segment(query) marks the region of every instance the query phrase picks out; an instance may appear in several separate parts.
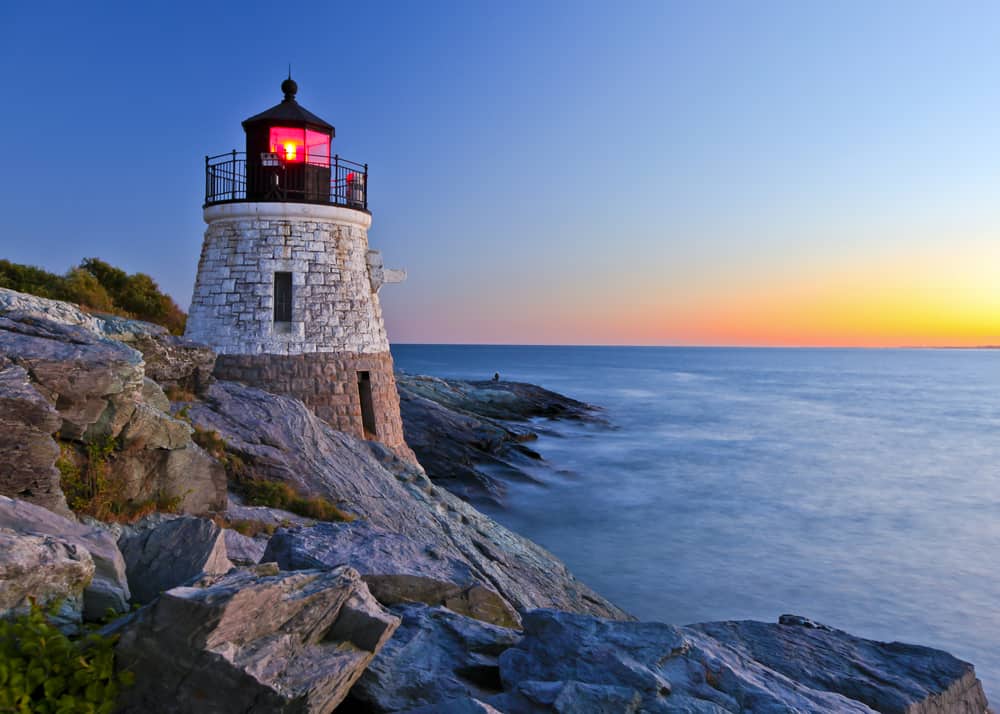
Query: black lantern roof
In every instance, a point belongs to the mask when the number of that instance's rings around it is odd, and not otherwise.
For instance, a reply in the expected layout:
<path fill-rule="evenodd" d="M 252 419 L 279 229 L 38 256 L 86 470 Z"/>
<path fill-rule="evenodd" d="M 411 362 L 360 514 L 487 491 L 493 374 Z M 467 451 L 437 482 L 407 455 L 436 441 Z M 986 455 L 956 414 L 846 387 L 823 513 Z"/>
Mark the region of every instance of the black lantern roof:
<path fill-rule="evenodd" d="M 298 88 L 296 82 L 289 77 L 280 84 L 285 98 L 278 104 L 265 111 L 248 118 L 241 123 L 244 129 L 260 124 L 276 124 L 317 129 L 335 136 L 335 128 L 330 124 L 298 104 L 295 98 Z"/>

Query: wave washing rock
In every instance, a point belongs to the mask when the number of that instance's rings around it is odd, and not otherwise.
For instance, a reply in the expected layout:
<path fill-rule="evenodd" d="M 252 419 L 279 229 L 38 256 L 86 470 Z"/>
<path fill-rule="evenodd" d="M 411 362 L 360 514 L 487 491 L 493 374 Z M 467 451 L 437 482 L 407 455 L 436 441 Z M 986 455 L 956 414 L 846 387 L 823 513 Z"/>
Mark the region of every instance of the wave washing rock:
<path fill-rule="evenodd" d="M 433 546 L 387 532 L 361 520 L 349 523 L 322 523 L 314 526 L 279 530 L 270 540 L 261 562 L 277 562 L 282 569 L 291 570 L 348 565 L 360 572 L 374 597 L 385 606 L 405 602 L 419 602 L 446 607 L 456 612 L 494 624 L 509 627 L 519 625 L 519 616 L 508 603 L 486 584 L 477 581 L 469 565 L 463 561 L 437 552 Z"/>
<path fill-rule="evenodd" d="M 110 328 L 118 319 L 99 320 L 67 304 L 0 289 L 0 426 L 6 426 L 0 434 L 0 444 L 21 455 L 15 460 L 0 462 L 0 491 L 68 514 L 54 464 L 59 452 L 55 436 L 83 450 L 83 445 L 104 439 L 116 439 L 121 447 L 110 456 L 110 476 L 118 482 L 121 498 L 137 502 L 163 498 L 177 498 L 181 511 L 195 513 L 225 509 L 226 481 L 222 467 L 191 441 L 191 427 L 162 410 L 165 397 L 148 383 L 142 354 L 121 342 L 106 336 L 105 329 L 120 337 L 134 333 Z M 139 326 L 146 323 L 124 321 Z"/>
<path fill-rule="evenodd" d="M 506 482 L 533 480 L 526 469 L 537 466 L 542 457 L 524 444 L 538 438 L 537 434 L 520 422 L 540 417 L 592 422 L 601 420 L 596 408 L 534 385 L 514 382 L 471 382 L 401 374 L 396 375 L 400 396 L 405 438 L 431 479 L 466 500 L 501 505 L 506 492 Z"/>
<path fill-rule="evenodd" d="M 98 620 L 104 617 L 109 609 L 118 612 L 127 612 L 130 595 L 124 560 L 112 536 L 103 529 L 88 526 L 61 516 L 45 508 L 26 502 L 0 496 L 0 527 L 19 534 L 54 538 L 71 544 L 87 552 L 94 563 L 94 575 L 86 585 L 83 595 L 84 608 L 83 615 L 87 620 Z"/>
<path fill-rule="evenodd" d="M 249 714 L 332 712 L 399 624 L 399 619 L 385 611 L 371 596 L 358 574 L 350 568 L 280 574 L 274 565 L 234 571 L 224 576 L 207 576 L 191 586 L 171 589 L 126 622 L 108 630 L 122 634 L 116 648 L 116 666 L 135 672 L 135 685 L 125 690 L 118 711 L 148 714 L 169 714 L 245 712 Z"/>
<path fill-rule="evenodd" d="M 192 403 L 189 413 L 193 422 L 204 428 L 216 430 L 253 473 L 264 478 L 286 482 L 306 493 L 319 494 L 380 529 L 434 549 L 442 557 L 465 562 L 476 582 L 487 584 L 516 610 L 550 607 L 627 619 L 628 615 L 577 580 L 559 560 L 538 545 L 510 531 L 446 491 L 433 485 L 421 470 L 397 458 L 379 444 L 360 440 L 331 428 L 298 401 L 227 381 L 212 384 L 203 402 Z"/>
<path fill-rule="evenodd" d="M 210 520 L 186 516 L 165 520 L 150 526 L 126 529 L 117 542 L 124 557 L 129 584 L 134 600 L 143 604 L 151 601 L 161 592 L 185 583 L 202 574 L 224 574 L 234 566 L 228 558 L 223 529 Z"/>

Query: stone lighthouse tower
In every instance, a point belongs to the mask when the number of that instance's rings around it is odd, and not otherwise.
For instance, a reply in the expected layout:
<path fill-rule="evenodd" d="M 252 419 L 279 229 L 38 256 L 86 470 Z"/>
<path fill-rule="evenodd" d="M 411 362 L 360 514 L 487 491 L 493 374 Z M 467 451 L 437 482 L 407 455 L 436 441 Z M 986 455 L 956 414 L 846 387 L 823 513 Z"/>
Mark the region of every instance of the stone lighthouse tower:
<path fill-rule="evenodd" d="M 185 335 L 210 346 L 218 353 L 215 375 L 300 399 L 335 428 L 363 438 L 379 440 L 405 458 L 414 459 L 404 440 L 392 362 L 377 292 L 384 283 L 401 282 L 406 273 L 384 269 L 379 252 L 369 249 L 367 232 L 372 220 L 367 201 L 368 167 L 330 154 L 335 128 L 296 103 L 297 85 L 290 77 L 280 85 L 285 97 L 279 104 L 244 121 L 246 150 L 206 158 L 206 191 L 203 215 L 207 225 Z"/>

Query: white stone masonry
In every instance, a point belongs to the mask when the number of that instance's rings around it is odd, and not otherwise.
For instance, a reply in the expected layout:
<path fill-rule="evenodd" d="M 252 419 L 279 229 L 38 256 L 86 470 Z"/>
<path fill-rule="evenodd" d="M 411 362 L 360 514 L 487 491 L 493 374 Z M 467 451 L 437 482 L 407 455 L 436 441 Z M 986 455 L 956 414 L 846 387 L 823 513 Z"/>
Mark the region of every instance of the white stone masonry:
<path fill-rule="evenodd" d="M 382 282 L 394 271 L 382 270 L 380 256 L 369 255 L 367 232 L 372 217 L 365 212 L 334 206 L 287 203 L 236 203 L 211 206 L 203 210 L 207 227 L 187 325 L 187 336 L 210 346 L 221 354 L 268 354 L 291 355 L 316 352 L 381 353 L 389 350 L 377 293 Z M 274 272 L 292 273 L 292 323 L 274 323 Z"/>

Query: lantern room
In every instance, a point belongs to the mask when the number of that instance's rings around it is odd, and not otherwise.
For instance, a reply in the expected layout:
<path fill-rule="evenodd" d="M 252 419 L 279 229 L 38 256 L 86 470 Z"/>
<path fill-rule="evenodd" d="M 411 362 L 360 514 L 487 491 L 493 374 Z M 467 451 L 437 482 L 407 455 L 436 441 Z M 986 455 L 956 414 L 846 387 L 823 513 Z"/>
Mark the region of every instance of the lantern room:
<path fill-rule="evenodd" d="M 206 158 L 206 206 L 224 202 L 247 201 L 262 202 L 275 201 L 336 204 L 367 211 L 367 165 L 350 162 L 330 153 L 335 131 L 333 126 L 303 107 L 296 100 L 298 84 L 290 76 L 280 85 L 285 98 L 278 104 L 241 122 L 246 138 L 246 153 L 235 152 Z"/>

